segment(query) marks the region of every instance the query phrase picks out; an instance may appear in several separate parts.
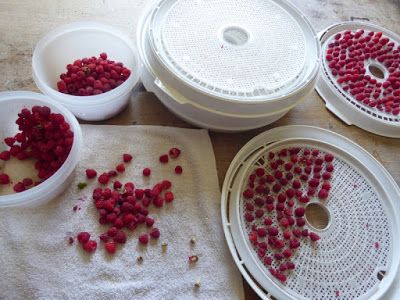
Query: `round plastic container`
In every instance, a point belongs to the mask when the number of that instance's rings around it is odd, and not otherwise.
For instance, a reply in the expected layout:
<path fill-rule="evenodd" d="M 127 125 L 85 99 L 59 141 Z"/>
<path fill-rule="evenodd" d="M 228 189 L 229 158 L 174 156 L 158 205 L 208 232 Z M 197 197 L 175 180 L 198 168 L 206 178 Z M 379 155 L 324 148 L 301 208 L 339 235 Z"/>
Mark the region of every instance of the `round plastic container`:
<path fill-rule="evenodd" d="M 30 206 L 34 206 L 42 204 L 49 200 L 54 198 L 64 191 L 70 184 L 72 179 L 73 171 L 78 163 L 80 154 L 80 149 L 82 145 L 82 135 L 80 126 L 73 114 L 61 105 L 44 95 L 38 93 L 18 91 L 4 92 L 0 93 L 0 151 L 5 150 L 6 146 L 3 141 L 5 137 L 16 135 L 18 128 L 15 122 L 18 116 L 17 115 L 23 107 L 30 108 L 36 105 L 50 107 L 52 112 L 61 113 L 70 125 L 74 135 L 73 144 L 68 158 L 55 174 L 42 183 L 23 192 L 8 195 L 0 196 L 0 207 Z"/>
<path fill-rule="evenodd" d="M 182 0 L 163 0 L 141 20 L 137 33 L 139 52 L 147 72 L 142 79 L 147 90 L 153 91 L 170 110 L 185 120 L 202 127 L 225 131 L 240 131 L 259 127 L 272 123 L 284 115 L 306 97 L 313 89 L 319 69 L 319 43 L 316 35 L 309 22 L 296 8 L 284 1 L 271 1 L 263 2 L 248 0 L 232 5 L 218 1 L 207 2 L 201 1 L 194 1 L 195 10 L 190 10 L 191 2 Z M 198 20 L 207 20 L 207 26 L 199 28 Z M 262 17 L 263 23 L 254 22 Z M 201 17 L 194 18 L 193 11 Z"/>
<path fill-rule="evenodd" d="M 32 64 L 34 81 L 41 91 L 66 107 L 77 117 L 83 120 L 98 121 L 107 119 L 115 115 L 121 111 L 128 102 L 133 89 L 138 82 L 141 72 L 141 67 L 136 49 L 128 37 L 122 32 L 115 28 L 105 24 L 90 22 L 79 22 L 68 24 L 57 28 L 47 34 L 39 41 L 33 53 Z M 110 59 L 121 62 L 131 70 L 131 74 L 125 82 L 116 88 L 110 91 L 99 95 L 87 96 L 74 96 L 58 92 L 57 87 L 57 83 L 59 80 L 59 75 L 66 71 L 66 65 L 80 58 L 96 56 L 105 51 Z"/>

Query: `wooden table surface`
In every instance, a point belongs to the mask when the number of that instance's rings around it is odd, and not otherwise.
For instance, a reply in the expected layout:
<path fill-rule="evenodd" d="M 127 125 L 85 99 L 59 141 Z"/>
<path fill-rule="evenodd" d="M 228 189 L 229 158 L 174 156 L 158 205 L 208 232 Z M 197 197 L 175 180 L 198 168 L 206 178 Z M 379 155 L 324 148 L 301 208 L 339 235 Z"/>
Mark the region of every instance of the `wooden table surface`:
<path fill-rule="evenodd" d="M 150 1 L 142 0 L 89 0 L 85 1 L 73 0 L 63 0 L 59 1 L 45 0 L 18 1 L 10 0 L 0 0 L 0 69 L 2 74 L 0 78 L 0 91 L 9 90 L 25 90 L 38 91 L 31 77 L 31 55 L 35 44 L 45 33 L 59 25 L 78 20 L 93 20 L 109 23 L 122 29 L 134 39 L 138 17 Z M 231 161 L 240 148 L 254 136 L 273 127 L 297 124 L 312 125 L 332 130 L 349 138 L 363 147 L 385 166 L 400 185 L 400 139 L 392 139 L 374 135 L 352 126 L 347 126 L 326 110 L 323 102 L 314 90 L 307 99 L 274 124 L 255 130 L 233 134 L 210 132 L 216 158 L 220 185 L 222 185 L 226 171 Z M 333 23 L 357 18 L 366 19 L 400 33 L 400 11 L 399 0 L 356 0 L 352 1 L 338 0 L 327 1 L 323 0 L 292 0 L 312 22 L 317 31 L 322 29 Z M 131 124 L 176 126 L 190 128 L 194 127 L 171 114 L 157 99 L 154 95 L 139 89 L 134 95 L 128 107 L 119 115 L 100 124 Z M 246 299 L 259 299 L 255 293 L 244 283 Z"/>

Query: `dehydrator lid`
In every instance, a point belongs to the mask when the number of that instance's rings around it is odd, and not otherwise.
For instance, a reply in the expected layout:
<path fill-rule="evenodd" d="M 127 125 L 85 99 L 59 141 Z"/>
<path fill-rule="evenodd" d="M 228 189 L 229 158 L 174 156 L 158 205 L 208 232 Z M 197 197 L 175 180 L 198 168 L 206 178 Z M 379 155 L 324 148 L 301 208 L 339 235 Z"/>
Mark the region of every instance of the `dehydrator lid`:
<path fill-rule="evenodd" d="M 149 38 L 153 53 L 162 67 L 172 75 L 160 79 L 171 86 L 175 86 L 174 81 L 184 82 L 188 87 L 211 96 L 226 100 L 253 101 L 279 98 L 298 91 L 316 76 L 319 66 L 319 41 L 310 23 L 295 7 L 285 1 L 263 0 L 240 0 L 234 1 L 222 0 L 162 0 L 150 15 Z"/>

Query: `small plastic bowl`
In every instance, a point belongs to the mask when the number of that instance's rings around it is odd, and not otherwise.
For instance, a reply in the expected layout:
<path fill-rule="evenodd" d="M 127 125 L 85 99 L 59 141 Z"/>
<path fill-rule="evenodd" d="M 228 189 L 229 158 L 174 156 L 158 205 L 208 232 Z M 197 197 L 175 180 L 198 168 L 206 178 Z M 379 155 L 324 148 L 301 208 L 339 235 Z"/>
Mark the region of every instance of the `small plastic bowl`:
<path fill-rule="evenodd" d="M 80 151 L 82 143 L 82 135 L 80 126 L 73 114 L 61 105 L 53 101 L 48 97 L 38 93 L 20 91 L 4 92 L 0 93 L 0 152 L 5 150 L 7 147 L 4 142 L 4 137 L 13 136 L 18 132 L 18 128 L 15 122 L 18 117 L 17 115 L 23 107 L 30 108 L 36 105 L 41 106 L 48 106 L 52 112 L 61 113 L 70 125 L 71 129 L 74 133 L 73 144 L 69 155 L 63 165 L 58 169 L 56 173 L 42 183 L 23 192 L 0 196 L 0 208 L 21 206 L 30 207 L 39 205 L 54 198 L 64 191 L 71 183 L 74 170 L 79 161 Z"/>
<path fill-rule="evenodd" d="M 42 92 L 66 107 L 77 117 L 83 120 L 96 121 L 108 119 L 120 112 L 128 102 L 133 89 L 140 79 L 141 66 L 136 49 L 128 37 L 116 28 L 104 24 L 92 22 L 77 22 L 64 25 L 53 30 L 43 37 L 38 43 L 33 53 L 32 63 L 33 77 L 37 86 Z M 132 73 L 125 82 L 116 88 L 103 94 L 88 96 L 74 96 L 58 92 L 57 83 L 61 74 L 66 72 L 66 65 L 72 63 L 77 59 L 94 56 L 98 57 L 101 52 L 106 52 L 109 59 L 123 63 Z"/>

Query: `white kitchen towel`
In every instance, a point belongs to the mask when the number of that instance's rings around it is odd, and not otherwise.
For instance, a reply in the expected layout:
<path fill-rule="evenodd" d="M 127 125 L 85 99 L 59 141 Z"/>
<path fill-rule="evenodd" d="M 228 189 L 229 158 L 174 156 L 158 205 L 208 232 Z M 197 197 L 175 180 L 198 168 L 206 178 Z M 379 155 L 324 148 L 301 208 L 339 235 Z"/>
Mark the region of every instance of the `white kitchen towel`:
<path fill-rule="evenodd" d="M 60 197 L 40 207 L 28 209 L 5 209 L 0 211 L 0 299 L 243 299 L 242 281 L 229 253 L 222 230 L 220 212 L 220 194 L 213 150 L 207 131 L 153 126 L 99 126 L 83 125 L 84 148 L 72 184 Z M 121 160 L 122 153 L 130 153 L 135 157 L 126 168 L 126 172 L 117 178 L 123 182 L 130 181 L 141 187 L 151 186 L 164 178 L 172 181 L 175 201 L 160 209 L 152 207 L 149 213 L 156 218 L 155 226 L 162 232 L 159 240 L 144 247 L 138 245 L 138 235 L 148 229 L 139 226 L 133 233 L 128 232 L 128 240 L 112 258 L 104 252 L 102 242 L 98 242 L 98 250 L 92 255 L 85 253 L 75 240 L 72 246 L 67 244 L 67 237 L 86 230 L 97 238 L 107 228 L 98 224 L 98 215 L 91 198 L 91 192 L 97 184 L 94 179 L 83 191 L 77 188 L 78 182 L 85 182 L 85 169 L 94 168 L 100 173 L 114 168 Z M 181 157 L 164 165 L 159 162 L 159 156 L 172 147 L 179 147 L 182 151 Z M 152 169 L 151 178 L 144 178 L 141 171 L 148 166 Z M 196 264 L 188 264 L 189 255 L 196 255 L 200 258 Z M 183 166 L 183 173 L 177 176 L 173 170 L 177 164 Z M 162 242 L 168 243 L 167 250 L 164 254 L 161 247 Z M 143 256 L 143 263 L 138 263 L 137 256 Z M 194 245 L 189 242 L 192 236 L 197 240 Z M 197 288 L 193 285 L 199 280 L 201 287 Z M 76 204 L 81 210 L 72 211 Z"/>

